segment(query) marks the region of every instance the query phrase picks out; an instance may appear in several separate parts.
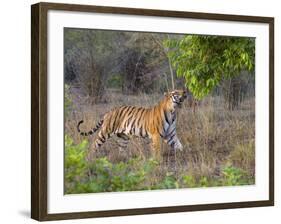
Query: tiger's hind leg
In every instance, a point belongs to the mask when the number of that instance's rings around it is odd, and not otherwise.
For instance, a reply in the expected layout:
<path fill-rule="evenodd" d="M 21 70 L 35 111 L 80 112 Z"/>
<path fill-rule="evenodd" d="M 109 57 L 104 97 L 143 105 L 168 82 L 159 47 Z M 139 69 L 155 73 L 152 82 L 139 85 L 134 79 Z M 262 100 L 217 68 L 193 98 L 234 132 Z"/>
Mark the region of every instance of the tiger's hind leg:
<path fill-rule="evenodd" d="M 92 144 L 92 146 L 89 151 L 88 154 L 87 158 L 91 161 L 93 159 L 94 155 L 99 148 L 105 143 L 107 139 L 111 137 L 111 133 L 108 133 L 103 130 L 100 130 L 98 134 L 97 133 L 97 137 Z"/>
<path fill-rule="evenodd" d="M 121 152 L 125 150 L 127 147 L 128 143 L 130 139 L 131 138 L 127 135 L 123 133 L 118 133 L 117 135 L 118 139 L 117 143 L 119 147 L 119 151 Z"/>

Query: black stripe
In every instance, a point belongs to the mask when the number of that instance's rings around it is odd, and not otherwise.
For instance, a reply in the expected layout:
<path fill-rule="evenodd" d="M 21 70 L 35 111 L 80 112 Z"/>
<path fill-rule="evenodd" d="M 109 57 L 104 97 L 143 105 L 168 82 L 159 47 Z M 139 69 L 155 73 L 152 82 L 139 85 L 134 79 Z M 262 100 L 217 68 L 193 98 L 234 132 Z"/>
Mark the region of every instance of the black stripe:
<path fill-rule="evenodd" d="M 126 106 L 127 107 L 123 108 L 119 116 L 119 119 L 121 119 L 123 115 L 124 112 L 125 114 L 125 111 L 129 108 Z"/>
<path fill-rule="evenodd" d="M 141 137 L 145 138 L 146 137 L 148 136 L 146 131 L 144 127 L 142 125 L 140 128 L 140 133 Z"/>
<path fill-rule="evenodd" d="M 106 141 L 105 138 L 104 139 L 100 139 L 101 142 L 104 143 Z"/>
<path fill-rule="evenodd" d="M 160 135 L 161 135 L 161 133 L 160 126 L 158 126 L 157 130 Z"/>
<path fill-rule="evenodd" d="M 143 127 L 141 126 L 139 130 L 141 138 L 142 137 L 143 137 L 142 133 Z"/>
<path fill-rule="evenodd" d="M 130 118 L 129 118 L 127 122 L 126 127 L 127 129 L 127 127 L 130 123 L 133 118 L 133 121 L 131 127 L 132 128 L 133 127 L 136 120 L 136 119 L 133 117 L 137 115 L 138 111 L 139 110 L 134 110 L 134 114 L 133 112 Z"/>
<path fill-rule="evenodd" d="M 145 131 L 145 137 L 148 137 L 148 134 L 146 130 Z"/>
<path fill-rule="evenodd" d="M 78 122 L 77 127 L 77 131 L 80 132 L 80 128 L 78 127 L 85 121 L 82 120 Z"/>
<path fill-rule="evenodd" d="M 136 118 L 134 118 L 131 125 L 131 130 L 133 128 L 136 121 Z"/>
<path fill-rule="evenodd" d="M 128 111 L 128 116 L 127 114 L 128 119 L 126 123 L 125 124 L 125 129 L 127 127 L 133 116 L 133 114 L 132 114 L 135 110 L 134 111 L 135 107 L 131 107 L 129 108 L 132 110 Z"/>
<path fill-rule="evenodd" d="M 101 119 L 98 124 L 98 126 L 101 126 L 104 120 L 102 119 Z"/>
<path fill-rule="evenodd" d="M 114 128 L 113 130 L 114 127 L 112 126 L 111 128 L 112 122 L 111 123 L 112 119 L 116 118 L 112 116 L 117 113 L 115 108 L 115 110 L 114 110 L 110 112 L 111 114 L 108 119 L 108 122 L 107 122 L 109 126 L 109 129 L 110 127 L 113 132 Z"/>
<path fill-rule="evenodd" d="M 134 110 L 136 108 L 132 106 L 128 108 L 130 108 L 130 110 L 128 110 L 128 112 L 127 116 L 129 117 Z"/>
<path fill-rule="evenodd" d="M 145 109 L 143 107 L 142 110 L 137 121 L 137 124 L 135 125 L 139 126 L 139 123 L 145 111 Z"/>
<path fill-rule="evenodd" d="M 101 136 L 99 136 L 100 139 L 105 141 L 106 139 L 104 135 L 102 133 Z"/>
<path fill-rule="evenodd" d="M 112 129 L 114 130 L 115 128 L 115 124 L 116 122 L 119 118 L 119 116 L 122 110 L 121 109 L 120 107 L 119 110 L 118 110 L 113 123 Z M 123 107 L 123 109 L 124 109 L 124 108 Z"/>
<path fill-rule="evenodd" d="M 163 129 L 163 133 L 167 132 L 166 131 L 165 128 L 165 124 L 163 124 L 163 128 L 161 129 Z M 168 127 L 169 127 L 169 126 L 168 125 Z"/>
<path fill-rule="evenodd" d="M 132 127 L 130 131 L 130 134 L 134 134 L 135 132 L 135 127 Z"/>
<path fill-rule="evenodd" d="M 182 104 L 181 103 L 176 101 L 172 101 L 178 105 Z"/>
<path fill-rule="evenodd" d="M 170 138 L 168 141 L 168 144 L 170 144 L 176 134 L 175 132 Z"/>
<path fill-rule="evenodd" d="M 171 138 L 169 136 L 175 132 L 176 127 L 174 127 L 174 129 L 168 133 L 165 137 L 166 138 Z"/>
<path fill-rule="evenodd" d="M 127 123 L 126 121 L 125 125 L 126 130 L 131 121 L 133 117 L 132 115 L 129 119 L 128 117 Z"/>
<path fill-rule="evenodd" d="M 93 128 L 93 130 L 96 129 L 96 130 L 100 128 L 103 123 L 103 120 L 99 121 L 100 122 L 96 125 L 97 126 Z"/>
<path fill-rule="evenodd" d="M 167 114 L 167 113 L 164 109 L 164 115 L 166 123 L 168 123 L 170 125 Z"/>
<path fill-rule="evenodd" d="M 101 127 L 104 121 L 103 119 L 99 121 L 95 128 L 97 130 Z"/>
<path fill-rule="evenodd" d="M 109 125 L 109 126 L 111 129 L 113 131 L 113 127 L 111 128 L 111 126 L 112 122 L 111 122 L 114 117 L 113 116 L 114 111 L 113 113 L 112 111 L 112 113 L 109 117 L 107 122 Z"/>
<path fill-rule="evenodd" d="M 97 127 L 95 127 L 91 130 L 88 132 L 81 132 L 80 127 L 79 129 L 80 123 L 81 125 L 84 121 L 83 120 L 79 121 L 78 126 L 77 124 L 77 129 L 81 136 L 86 136 L 91 135 L 98 130 L 103 123 L 103 119 L 101 120 L 100 120 L 96 126 Z"/>

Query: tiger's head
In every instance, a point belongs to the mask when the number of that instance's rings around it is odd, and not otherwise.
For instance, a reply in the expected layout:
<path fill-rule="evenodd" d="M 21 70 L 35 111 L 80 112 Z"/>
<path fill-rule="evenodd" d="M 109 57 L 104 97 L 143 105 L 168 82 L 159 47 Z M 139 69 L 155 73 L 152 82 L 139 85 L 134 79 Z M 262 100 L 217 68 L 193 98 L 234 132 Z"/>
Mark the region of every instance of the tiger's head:
<path fill-rule="evenodd" d="M 165 94 L 165 95 L 170 102 L 172 104 L 173 108 L 177 108 L 177 107 L 181 108 L 182 104 L 187 97 L 188 95 L 188 91 L 186 90 L 173 90 L 173 91 L 166 93 Z"/>

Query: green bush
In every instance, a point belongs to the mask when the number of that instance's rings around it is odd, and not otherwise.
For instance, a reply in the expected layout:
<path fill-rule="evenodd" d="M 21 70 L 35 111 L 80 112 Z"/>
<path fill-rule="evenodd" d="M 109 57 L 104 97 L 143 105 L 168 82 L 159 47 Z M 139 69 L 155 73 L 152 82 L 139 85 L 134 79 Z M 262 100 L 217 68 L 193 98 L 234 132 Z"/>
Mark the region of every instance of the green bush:
<path fill-rule="evenodd" d="M 249 184 L 253 184 L 253 178 L 249 177 L 244 170 L 232 166 L 228 166 L 222 169 L 221 174 L 215 178 L 211 178 L 204 176 L 199 177 L 196 178 L 190 175 L 176 175 L 172 172 L 167 172 L 163 175 L 159 175 L 159 170 L 162 166 L 156 160 L 152 159 L 131 158 L 126 163 L 124 162 L 112 163 L 105 157 L 94 159 L 93 161 L 89 162 L 85 159 L 88 151 L 88 142 L 85 140 L 78 144 L 74 144 L 73 140 L 67 135 L 65 137 L 65 194 L 82 193 L 105 192 L 128 191 L 162 189 L 189 188 L 198 187 L 229 186 Z"/>
<path fill-rule="evenodd" d="M 74 193 L 106 192 L 111 191 L 121 191 L 144 190 L 148 190 L 153 188 L 150 178 L 158 165 L 158 162 L 152 159 L 145 161 L 138 158 L 132 158 L 126 163 L 122 162 L 116 163 L 112 163 L 105 157 L 96 159 L 91 162 L 86 161 L 85 159 L 87 152 L 88 144 L 86 140 L 85 140 L 79 144 L 75 145 L 70 137 L 65 136 L 65 191 L 67 194 Z"/>
<path fill-rule="evenodd" d="M 145 162 L 137 158 L 131 159 L 126 163 L 122 162 L 114 164 L 110 162 L 105 157 L 103 158 L 96 159 L 93 163 L 89 164 L 89 166 L 91 177 L 89 192 L 121 191 L 140 190 L 149 188 L 147 186 L 148 178 L 156 165 L 156 163 L 152 160 Z"/>
<path fill-rule="evenodd" d="M 197 181 L 193 176 L 188 175 L 184 175 L 182 178 L 182 187 L 188 187 L 186 188 L 195 187 L 204 187 L 225 186 L 234 186 L 241 185 L 254 184 L 254 179 L 248 174 L 243 170 L 236 167 L 231 166 L 227 166 L 222 169 L 220 176 L 217 177 L 212 179 L 204 176 L 200 177 Z"/>
<path fill-rule="evenodd" d="M 190 175 L 184 175 L 182 178 L 184 186 L 189 187 L 196 187 L 196 181 L 194 177 Z"/>
<path fill-rule="evenodd" d="M 75 145 L 70 137 L 66 135 L 65 138 L 65 187 L 66 193 L 77 193 L 76 191 L 81 188 L 81 183 L 86 180 L 87 175 L 88 165 L 85 159 L 86 154 L 86 150 L 88 146 L 88 142 L 85 140 L 83 141 L 79 144 Z"/>
<path fill-rule="evenodd" d="M 253 182 L 252 178 L 249 177 L 246 172 L 241 169 L 231 166 L 227 167 L 225 167 L 222 172 L 223 176 L 222 183 L 222 185 L 227 186 L 233 186 L 240 185 L 253 184 Z"/>
<path fill-rule="evenodd" d="M 168 172 L 161 182 L 157 185 L 155 186 L 158 186 L 154 189 L 172 189 L 179 188 L 179 183 L 178 183 L 176 178 L 173 174 Z"/>

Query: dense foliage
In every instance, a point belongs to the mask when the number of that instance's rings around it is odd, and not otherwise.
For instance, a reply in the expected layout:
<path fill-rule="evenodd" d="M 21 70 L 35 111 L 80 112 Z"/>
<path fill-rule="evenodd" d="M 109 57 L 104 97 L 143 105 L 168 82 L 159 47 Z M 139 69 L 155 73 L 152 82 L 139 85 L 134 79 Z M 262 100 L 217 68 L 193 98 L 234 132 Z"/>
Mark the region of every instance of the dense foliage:
<path fill-rule="evenodd" d="M 89 163 L 86 159 L 85 160 L 88 148 L 88 142 L 85 140 L 78 144 L 74 144 L 73 140 L 69 136 L 65 135 L 65 193 L 69 194 L 76 193 L 108 192 L 123 191 L 151 190 L 156 189 L 165 189 L 184 188 L 199 187 L 222 186 L 230 186 L 248 184 L 253 184 L 253 180 L 241 169 L 231 166 L 227 166 L 223 168 L 220 176 L 211 179 L 205 176 L 201 176 L 200 178 L 196 178 L 191 175 L 185 174 L 178 176 L 171 172 L 168 172 L 164 175 L 156 177 L 159 172 L 160 166 L 159 162 L 153 159 L 144 160 L 140 158 L 132 158 L 126 162 L 111 163 L 106 157 L 98 158 Z"/>
<path fill-rule="evenodd" d="M 186 85 L 195 97 L 199 99 L 209 94 L 214 88 L 220 84 L 222 80 L 240 75 L 241 71 L 246 71 L 253 72 L 255 65 L 255 40 L 252 38 L 232 37 L 193 35 L 187 35 L 180 39 L 170 39 L 165 41 L 165 45 L 170 48 L 169 55 L 170 59 L 179 77 L 184 77 Z"/>

